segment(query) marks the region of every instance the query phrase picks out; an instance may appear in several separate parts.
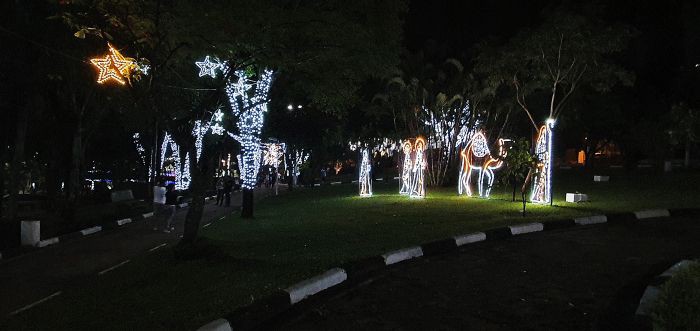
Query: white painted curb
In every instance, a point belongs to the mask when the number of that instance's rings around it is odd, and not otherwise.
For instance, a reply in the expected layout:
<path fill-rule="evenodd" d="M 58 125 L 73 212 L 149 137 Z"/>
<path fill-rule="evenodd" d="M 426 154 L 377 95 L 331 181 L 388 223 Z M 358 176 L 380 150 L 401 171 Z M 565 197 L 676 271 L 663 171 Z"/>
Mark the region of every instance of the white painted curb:
<path fill-rule="evenodd" d="M 126 219 L 121 219 L 116 221 L 116 223 L 120 226 L 121 226 L 125 224 L 131 223 L 132 221 L 132 219 L 130 218 L 124 218 Z"/>
<path fill-rule="evenodd" d="M 307 297 L 315 294 L 326 289 L 341 283 L 347 279 L 347 274 L 343 269 L 337 268 L 333 268 L 320 275 L 308 279 L 294 285 L 285 290 L 289 295 L 291 304 L 294 304 L 302 300 Z"/>
<path fill-rule="evenodd" d="M 577 225 L 589 225 L 605 223 L 607 222 L 607 216 L 603 215 L 594 215 L 596 216 L 583 217 L 575 218 L 574 221 Z"/>
<path fill-rule="evenodd" d="M 333 182 L 329 183 L 332 185 L 337 185 L 342 183 L 338 181 Z"/>
<path fill-rule="evenodd" d="M 648 210 L 638 211 L 634 212 L 635 215 L 637 219 L 657 218 L 658 217 L 670 217 L 670 212 L 666 209 L 657 209 L 655 210 Z"/>
<path fill-rule="evenodd" d="M 103 229 L 102 228 L 101 226 L 95 226 L 93 227 L 84 229 L 80 231 L 83 236 L 85 236 L 99 232 Z"/>
<path fill-rule="evenodd" d="M 386 265 L 390 265 L 406 260 L 414 258 L 423 256 L 422 250 L 420 246 L 415 246 L 383 254 L 382 256 L 384 259 Z"/>
<path fill-rule="evenodd" d="M 486 240 L 486 234 L 482 232 L 476 232 L 478 233 L 473 233 L 465 235 L 459 236 L 454 237 L 455 242 L 458 247 L 461 246 L 468 244 L 482 241 Z"/>
<path fill-rule="evenodd" d="M 217 319 L 197 329 L 197 331 L 232 331 L 232 329 L 229 323 L 226 319 Z"/>
<path fill-rule="evenodd" d="M 544 228 L 542 223 L 528 223 L 528 224 L 509 226 L 512 235 L 517 235 L 535 232 L 538 232 L 543 231 Z"/>
<path fill-rule="evenodd" d="M 41 240 L 41 241 L 37 243 L 37 247 L 46 247 L 46 246 L 55 244 L 59 243 L 59 239 L 58 237 L 54 237 L 45 240 Z"/>
<path fill-rule="evenodd" d="M 148 212 L 150 213 L 145 213 L 141 215 L 145 218 L 148 218 L 154 216 L 154 212 Z"/>

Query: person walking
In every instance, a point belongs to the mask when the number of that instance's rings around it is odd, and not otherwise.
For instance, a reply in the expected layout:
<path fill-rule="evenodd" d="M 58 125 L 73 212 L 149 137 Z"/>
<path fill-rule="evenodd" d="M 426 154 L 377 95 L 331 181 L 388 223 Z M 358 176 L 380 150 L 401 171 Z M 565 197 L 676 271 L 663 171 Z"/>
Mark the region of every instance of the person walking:
<path fill-rule="evenodd" d="M 224 201 L 224 179 L 223 177 L 219 177 L 216 183 L 217 198 L 216 203 L 217 206 L 222 206 Z"/>
<path fill-rule="evenodd" d="M 177 193 L 174 188 L 175 188 L 174 184 L 169 184 L 167 187 L 167 191 L 165 197 L 165 215 L 166 219 L 165 226 L 163 232 L 169 233 L 174 230 L 174 226 L 173 222 L 174 216 L 176 211 L 177 199 L 178 198 Z"/>
<path fill-rule="evenodd" d="M 225 197 L 225 206 L 228 207 L 230 206 L 231 198 L 231 193 L 233 185 L 233 181 L 231 177 L 227 176 L 225 181 L 224 184 L 224 189 L 223 189 Z"/>

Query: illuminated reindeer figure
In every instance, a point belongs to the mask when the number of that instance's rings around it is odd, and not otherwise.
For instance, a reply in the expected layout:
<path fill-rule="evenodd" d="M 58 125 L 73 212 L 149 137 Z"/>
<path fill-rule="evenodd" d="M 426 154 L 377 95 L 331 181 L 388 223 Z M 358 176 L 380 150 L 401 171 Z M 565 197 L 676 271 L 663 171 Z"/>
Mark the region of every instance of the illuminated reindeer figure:
<path fill-rule="evenodd" d="M 490 193 L 495 177 L 493 170 L 499 169 L 503 164 L 508 151 L 504 146 L 505 142 L 511 141 L 508 139 L 498 139 L 499 153 L 495 158 L 491 155 L 486 138 L 482 132 L 478 132 L 472 136 L 472 138 L 465 148 L 460 151 L 461 163 L 458 187 L 458 192 L 460 195 L 465 193 L 469 196 L 472 196 L 471 183 L 472 171 L 479 170 L 478 188 L 480 197 L 488 197 Z M 487 186 L 484 190 L 484 178 L 487 182 Z"/>

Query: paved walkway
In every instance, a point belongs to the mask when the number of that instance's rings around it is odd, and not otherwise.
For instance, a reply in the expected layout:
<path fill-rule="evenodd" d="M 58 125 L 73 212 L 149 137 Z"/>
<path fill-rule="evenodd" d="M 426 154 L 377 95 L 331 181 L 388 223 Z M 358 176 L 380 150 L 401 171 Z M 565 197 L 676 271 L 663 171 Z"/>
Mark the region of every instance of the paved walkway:
<path fill-rule="evenodd" d="M 696 219 L 659 219 L 639 222 L 633 225 L 602 225 L 524 235 L 501 241 L 486 242 L 470 245 L 452 254 L 420 259 L 390 268 L 359 287 L 339 293 L 327 294 L 300 306 L 293 316 L 277 322 L 271 329 L 298 330 L 577 330 L 635 330 L 633 315 L 643 291 L 648 282 L 672 264 L 682 259 L 700 257 L 700 222 Z"/>
<path fill-rule="evenodd" d="M 184 219 L 188 208 L 178 209 L 174 220 L 176 231 L 169 233 L 152 230 L 155 222 L 162 227 L 163 221 L 158 216 L 127 225 L 123 228 L 107 231 L 76 240 L 47 247 L 0 264 L 0 316 L 5 316 L 63 290 L 75 286 L 80 286 L 84 278 L 97 276 L 121 265 L 130 259 L 178 242 L 183 231 Z M 215 205 L 215 200 L 206 203 L 200 227 L 233 213 L 238 213 L 241 201 L 239 192 L 232 194 L 231 207 L 220 207 Z M 255 193 L 256 200 L 264 198 L 270 190 L 262 189 Z"/>

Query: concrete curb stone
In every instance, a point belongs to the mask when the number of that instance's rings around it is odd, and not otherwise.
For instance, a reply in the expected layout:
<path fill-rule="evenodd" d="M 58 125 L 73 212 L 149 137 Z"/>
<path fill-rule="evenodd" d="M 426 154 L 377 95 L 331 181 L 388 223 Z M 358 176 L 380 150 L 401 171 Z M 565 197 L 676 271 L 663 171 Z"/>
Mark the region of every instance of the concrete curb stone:
<path fill-rule="evenodd" d="M 516 236 L 538 232 L 608 223 L 615 224 L 632 225 L 638 222 L 637 214 L 631 212 L 592 216 L 573 219 L 564 219 L 522 224 L 491 229 L 482 232 L 478 232 L 430 242 L 420 245 L 392 251 L 379 256 L 374 256 L 342 264 L 342 268 L 334 268 L 321 275 L 307 279 L 289 288 L 284 292 L 275 294 L 270 298 L 259 300 L 248 306 L 242 307 L 225 317 L 234 330 L 251 330 L 286 312 L 293 311 L 296 304 L 322 292 L 334 289 L 342 288 L 363 282 L 369 275 L 390 265 L 425 256 L 436 255 L 453 251 L 462 246 L 483 241 L 501 240 Z M 665 215 L 676 216 L 700 215 L 700 209 L 665 210 Z M 309 289 L 292 294 L 297 290 L 308 286 Z M 199 331 L 209 330 L 200 328 Z"/>
<path fill-rule="evenodd" d="M 429 256 L 447 253 L 456 250 L 458 247 L 456 242 L 454 238 L 447 239 L 439 240 L 420 245 L 424 256 Z"/>
<path fill-rule="evenodd" d="M 560 220 L 555 220 L 542 222 L 543 226 L 543 231 L 548 231 L 568 228 L 576 226 L 576 222 L 572 219 L 564 219 Z"/>

